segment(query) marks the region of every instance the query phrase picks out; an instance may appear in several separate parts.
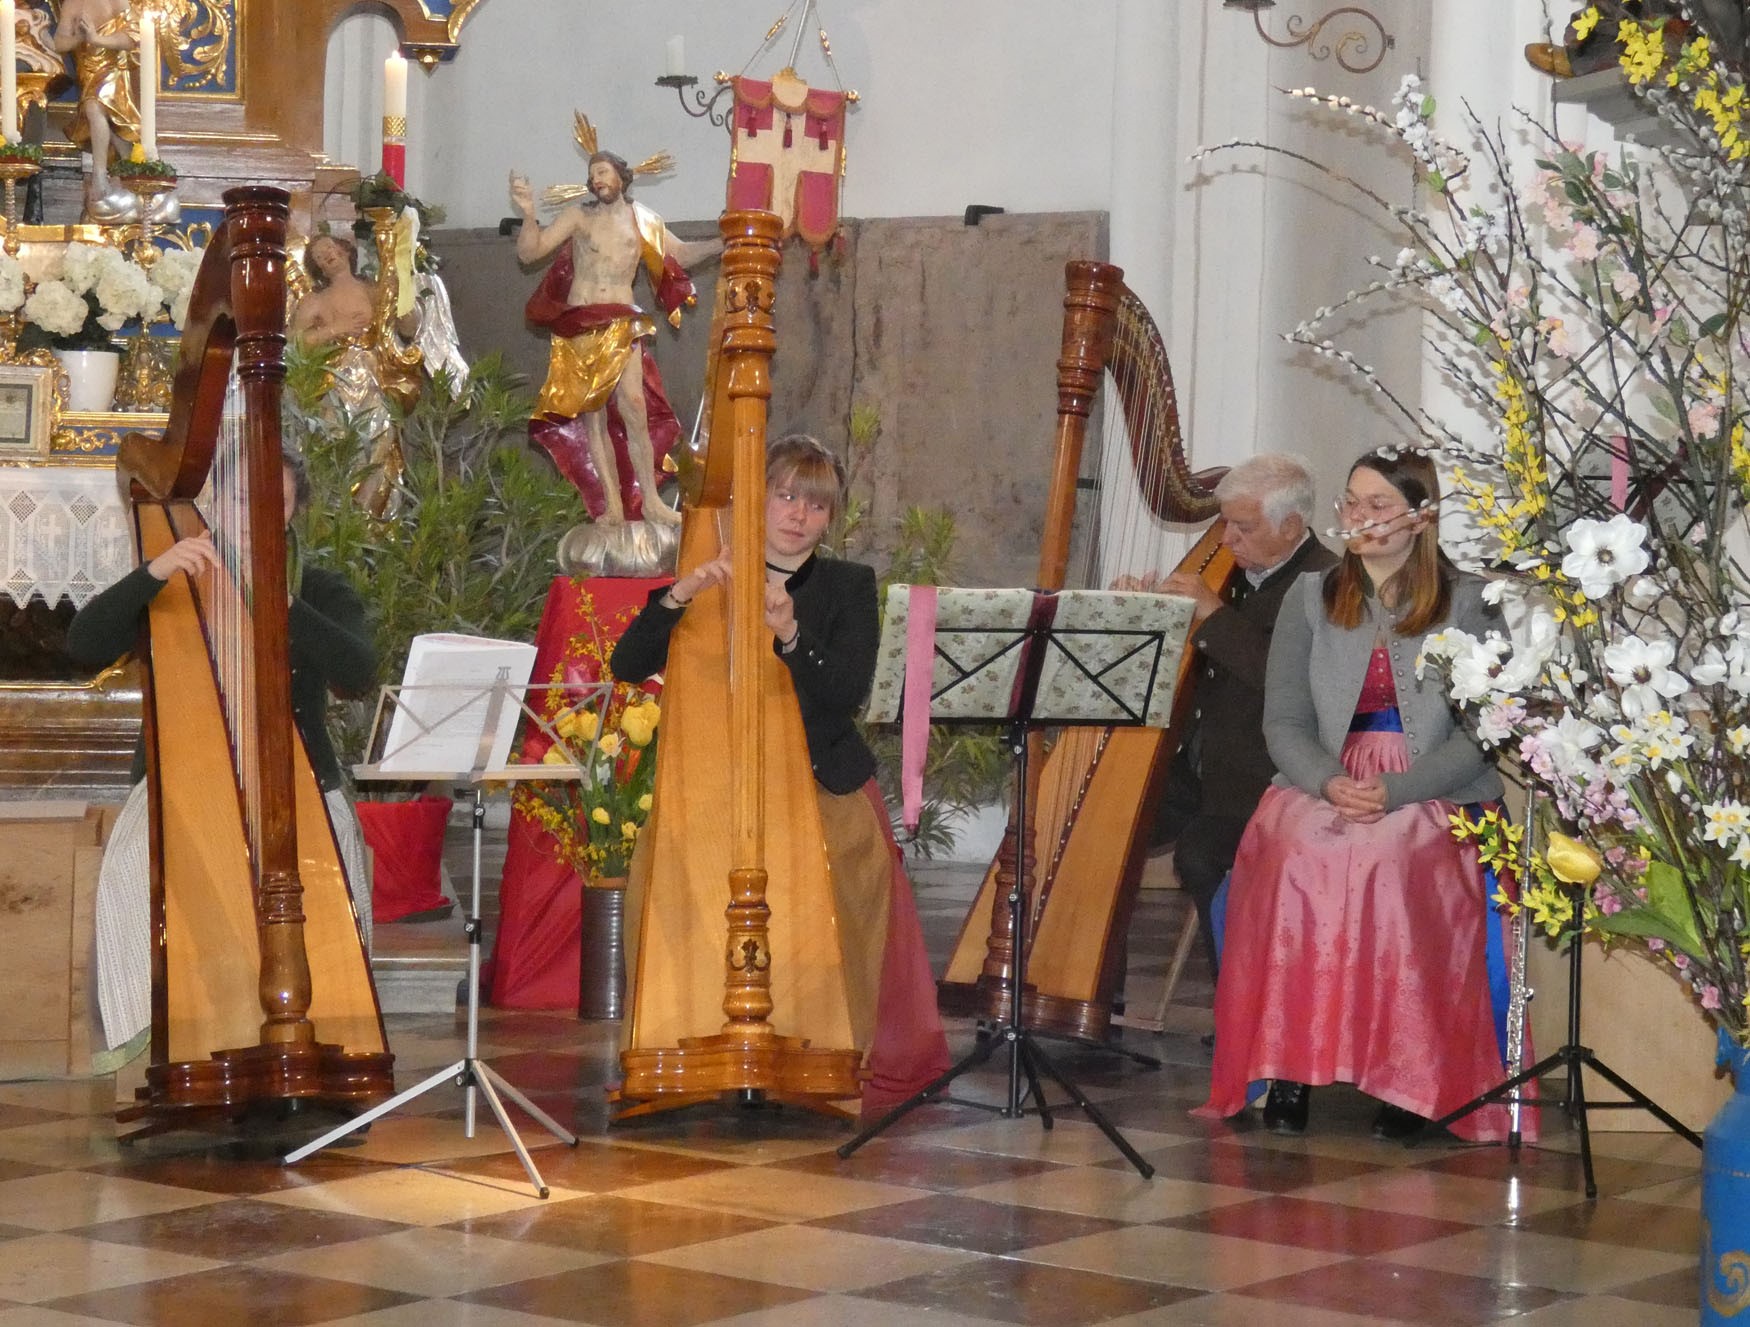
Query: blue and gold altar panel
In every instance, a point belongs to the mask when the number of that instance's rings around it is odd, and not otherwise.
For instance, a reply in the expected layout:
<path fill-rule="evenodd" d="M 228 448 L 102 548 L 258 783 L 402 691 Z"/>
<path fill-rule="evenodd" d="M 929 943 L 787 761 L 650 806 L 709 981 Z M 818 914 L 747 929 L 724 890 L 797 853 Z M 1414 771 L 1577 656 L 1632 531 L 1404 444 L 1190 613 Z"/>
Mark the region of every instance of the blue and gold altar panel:
<path fill-rule="evenodd" d="M 245 7 L 253 0 L 171 0 L 175 37 L 163 43 L 161 87 L 165 95 L 194 99 L 236 101 L 242 100 L 242 35 L 245 25 Z"/>
<path fill-rule="evenodd" d="M 168 426 L 168 413 L 161 411 L 112 411 L 100 413 L 82 413 L 66 412 L 59 415 L 51 440 L 48 464 L 60 466 L 73 465 L 112 466 L 122 437 L 135 432 L 161 438 Z"/>

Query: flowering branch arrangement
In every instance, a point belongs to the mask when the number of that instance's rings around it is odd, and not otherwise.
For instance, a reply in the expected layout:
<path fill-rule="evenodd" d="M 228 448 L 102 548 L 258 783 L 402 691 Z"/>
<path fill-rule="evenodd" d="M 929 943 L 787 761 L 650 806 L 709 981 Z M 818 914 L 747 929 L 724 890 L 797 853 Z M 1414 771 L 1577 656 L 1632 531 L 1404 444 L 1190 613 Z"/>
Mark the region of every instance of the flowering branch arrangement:
<path fill-rule="evenodd" d="M 1434 135 L 1433 101 L 1412 76 L 1385 112 L 1303 89 L 1290 94 L 1378 128 L 1411 156 L 1422 182 L 1421 206 L 1398 206 L 1368 194 L 1402 229 L 1404 248 L 1375 262 L 1381 275 L 1293 329 L 1287 339 L 1357 376 L 1397 412 L 1412 445 L 1445 455 L 1473 559 L 1501 572 L 1490 592 L 1508 607 L 1514 630 L 1477 639 L 1452 631 L 1427 641 L 1420 666 L 1440 672 L 1484 743 L 1517 760 L 1552 823 L 1516 902 L 1551 934 L 1591 933 L 1634 940 L 1667 960 L 1726 1035 L 1750 1045 L 1750 761 L 1750 575 L 1743 504 L 1750 495 L 1750 316 L 1750 148 L 1740 136 L 1746 93 L 1743 71 L 1716 61 L 1704 23 L 1681 45 L 1666 40 L 1661 23 L 1619 18 L 1617 38 L 1629 79 L 1685 145 L 1612 160 L 1567 144 L 1523 116 L 1535 166 L 1518 169 L 1507 138 L 1471 122 L 1480 150 L 1473 156 Z M 1476 445 L 1446 419 L 1409 404 L 1323 331 L 1334 314 L 1381 299 L 1407 299 L 1423 307 L 1429 352 L 1493 437 Z M 1479 840 L 1486 861 L 1517 862 L 1520 828 L 1492 812 L 1475 821 L 1455 816 L 1454 833 Z"/>
<path fill-rule="evenodd" d="M 522 758 L 550 764 L 580 766 L 584 776 L 577 780 L 518 784 L 512 803 L 552 837 L 557 856 L 589 885 L 623 878 L 651 807 L 656 765 L 655 741 L 662 710 L 655 696 L 640 686 L 614 682 L 610 689 L 597 680 L 610 677 L 605 660 L 613 644 L 588 631 L 572 638 L 564 657 L 553 668 L 542 711 L 550 733 L 536 729 L 525 738 Z M 596 621 L 591 596 L 582 595 L 584 617 Z"/>

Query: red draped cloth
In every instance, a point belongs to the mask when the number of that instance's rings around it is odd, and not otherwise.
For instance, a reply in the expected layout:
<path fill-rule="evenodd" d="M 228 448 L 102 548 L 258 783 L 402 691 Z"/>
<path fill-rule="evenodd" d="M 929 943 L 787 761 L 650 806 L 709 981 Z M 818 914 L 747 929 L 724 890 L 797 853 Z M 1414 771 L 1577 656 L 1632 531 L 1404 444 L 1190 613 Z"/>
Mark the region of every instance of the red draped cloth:
<path fill-rule="evenodd" d="M 573 1010 L 577 1007 L 580 975 L 581 879 L 559 859 L 552 839 L 526 816 L 513 808 L 500 893 L 500 918 L 492 956 L 482 970 L 483 998 L 498 1008 Z M 532 678 L 547 683 L 556 667 L 566 663 L 568 646 L 577 637 L 593 634 L 601 643 L 599 669 L 589 660 L 572 659 L 566 680 L 584 684 L 599 681 L 614 641 L 643 607 L 651 591 L 671 578 L 594 578 L 582 581 L 561 577 L 552 581 L 537 640 L 537 656 Z"/>

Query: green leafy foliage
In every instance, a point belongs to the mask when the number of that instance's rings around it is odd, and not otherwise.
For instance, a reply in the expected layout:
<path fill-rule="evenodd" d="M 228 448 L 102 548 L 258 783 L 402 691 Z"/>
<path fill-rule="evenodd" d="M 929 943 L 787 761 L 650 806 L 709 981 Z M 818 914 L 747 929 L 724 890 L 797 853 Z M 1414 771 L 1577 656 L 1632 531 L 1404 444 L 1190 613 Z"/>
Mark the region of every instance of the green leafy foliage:
<path fill-rule="evenodd" d="M 343 572 L 371 609 L 383 680 L 398 681 L 413 637 L 438 630 L 517 639 L 533 637 L 555 568 L 556 538 L 582 516 L 574 492 L 526 447 L 523 433 L 532 403 L 522 379 L 509 371 L 496 353 L 477 362 L 465 390 L 454 398 L 442 373 L 429 385 L 412 411 L 398 422 L 405 467 L 393 490 L 385 520 L 374 517 L 351 497 L 353 489 L 369 472 L 369 446 L 356 424 L 325 404 L 327 353 L 294 349 L 288 353 L 286 433 L 300 445 L 308 463 L 315 497 L 301 520 L 300 539 L 308 559 Z M 363 758 L 370 714 L 357 705 L 342 715 L 337 739 L 344 763 Z"/>

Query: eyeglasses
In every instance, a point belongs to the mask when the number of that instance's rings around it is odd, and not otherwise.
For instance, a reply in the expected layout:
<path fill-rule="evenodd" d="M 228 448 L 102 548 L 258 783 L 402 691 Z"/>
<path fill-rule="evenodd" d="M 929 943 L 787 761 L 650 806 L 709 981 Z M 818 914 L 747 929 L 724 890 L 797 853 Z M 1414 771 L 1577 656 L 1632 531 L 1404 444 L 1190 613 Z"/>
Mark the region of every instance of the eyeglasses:
<path fill-rule="evenodd" d="M 1334 509 L 1341 515 L 1361 515 L 1370 520 L 1385 521 L 1407 513 L 1410 507 L 1399 501 L 1383 497 L 1364 499 L 1348 492 L 1333 503 Z"/>

